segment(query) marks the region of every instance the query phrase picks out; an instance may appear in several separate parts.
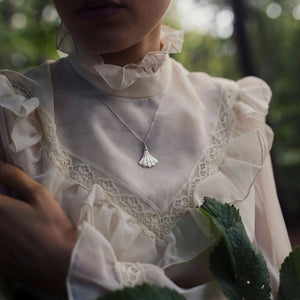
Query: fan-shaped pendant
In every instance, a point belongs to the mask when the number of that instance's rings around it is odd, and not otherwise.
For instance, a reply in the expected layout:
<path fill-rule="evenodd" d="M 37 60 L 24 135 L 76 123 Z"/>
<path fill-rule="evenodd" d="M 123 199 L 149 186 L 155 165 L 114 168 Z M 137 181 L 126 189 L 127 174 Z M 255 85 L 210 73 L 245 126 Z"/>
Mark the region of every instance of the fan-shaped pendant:
<path fill-rule="evenodd" d="M 148 150 L 144 150 L 144 153 L 142 158 L 139 162 L 139 166 L 140 165 L 144 167 L 150 168 L 154 166 L 158 163 L 158 160 L 151 155 Z"/>

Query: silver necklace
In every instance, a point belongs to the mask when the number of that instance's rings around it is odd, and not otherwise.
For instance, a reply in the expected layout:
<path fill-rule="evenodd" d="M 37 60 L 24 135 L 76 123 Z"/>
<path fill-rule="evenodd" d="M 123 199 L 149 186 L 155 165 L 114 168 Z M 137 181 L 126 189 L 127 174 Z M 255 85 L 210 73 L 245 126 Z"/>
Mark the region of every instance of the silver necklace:
<path fill-rule="evenodd" d="M 132 134 L 142 143 L 144 148 L 143 151 L 143 155 L 139 162 L 138 163 L 139 165 L 146 168 L 150 168 L 154 166 L 158 163 L 158 161 L 155 157 L 150 154 L 147 144 L 147 140 L 149 139 L 150 135 L 156 121 L 157 114 L 160 107 L 160 103 L 155 113 L 154 117 L 150 126 L 144 139 L 143 139 L 134 132 L 126 123 L 112 108 L 103 98 L 101 95 L 97 94 L 97 96 L 102 102 L 111 112 L 128 130 L 131 134 Z"/>

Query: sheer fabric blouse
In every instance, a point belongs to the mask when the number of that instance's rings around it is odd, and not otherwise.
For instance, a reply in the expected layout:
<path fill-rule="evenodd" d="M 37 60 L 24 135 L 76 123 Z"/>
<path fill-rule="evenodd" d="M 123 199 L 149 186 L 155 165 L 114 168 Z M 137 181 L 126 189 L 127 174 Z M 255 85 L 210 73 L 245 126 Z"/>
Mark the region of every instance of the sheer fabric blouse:
<path fill-rule="evenodd" d="M 224 299 L 219 286 L 211 277 L 208 266 L 208 252 L 215 242 L 209 223 L 196 207 L 202 203 L 204 196 L 214 197 L 220 202 L 233 204 L 239 208 L 250 239 L 261 250 L 267 261 L 274 290 L 278 287 L 278 267 L 291 248 L 276 194 L 269 154 L 273 137 L 272 131 L 265 123 L 271 92 L 267 84 L 258 78 L 250 77 L 235 82 L 210 76 L 204 73 L 190 73 L 181 65 L 169 57 L 169 53 L 181 51 L 182 33 L 163 26 L 162 35 L 162 50 L 149 53 L 140 63 L 120 67 L 106 64 L 99 58 L 90 57 L 79 47 L 71 49 L 69 57 L 29 70 L 24 75 L 4 70 L 0 76 L 0 157 L 20 167 L 35 180 L 46 186 L 79 231 L 79 237 L 72 254 L 66 285 L 69 299 L 92 299 L 107 292 L 145 282 L 174 288 L 189 299 Z M 101 99 L 105 100 L 111 107 L 139 137 L 144 138 L 157 111 L 156 120 L 148 140 L 149 151 L 160 161 L 154 168 L 143 168 L 137 164 L 143 154 L 143 145 L 106 106 Z"/>

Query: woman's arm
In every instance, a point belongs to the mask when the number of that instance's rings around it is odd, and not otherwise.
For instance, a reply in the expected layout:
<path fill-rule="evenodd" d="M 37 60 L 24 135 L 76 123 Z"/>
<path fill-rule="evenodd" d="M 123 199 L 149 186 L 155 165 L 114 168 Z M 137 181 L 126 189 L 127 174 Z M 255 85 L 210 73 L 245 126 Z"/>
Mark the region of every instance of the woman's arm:
<path fill-rule="evenodd" d="M 47 189 L 30 178 L 21 170 L 11 165 L 0 161 L 0 182 L 17 192 L 21 198 L 16 199 L 0 194 L 0 269 L 1 274 L 10 279 L 22 282 L 43 288 L 60 295 L 66 295 L 66 289 L 65 282 L 72 250 L 77 240 L 77 232 L 65 214 L 47 190 Z"/>
<path fill-rule="evenodd" d="M 183 294 L 189 299 L 198 299 L 202 293 L 216 299 L 223 299 L 222 293 L 215 282 L 198 286 L 192 289 L 185 290 L 178 286 L 166 275 L 164 270 L 156 265 L 118 261 L 111 244 L 100 232 L 87 223 L 83 224 L 79 238 L 77 232 L 65 214 L 50 194 L 48 190 L 33 180 L 18 168 L 0 161 L 0 182 L 13 189 L 20 195 L 21 200 L 8 197 L 0 194 L 0 269 L 1 274 L 11 279 L 42 288 L 58 295 L 67 295 L 72 300 L 92 299 L 111 291 L 144 282 L 167 287 L 174 289 Z"/>
<path fill-rule="evenodd" d="M 268 267 L 271 277 L 271 282 L 274 294 L 276 294 L 278 290 L 279 278 L 279 269 L 284 260 L 289 254 L 291 250 L 291 246 L 279 203 L 277 195 L 270 156 L 270 154 L 266 160 L 264 166 L 258 176 L 255 185 L 255 195 L 256 199 L 255 208 L 255 242 L 260 249 L 267 262 Z"/>

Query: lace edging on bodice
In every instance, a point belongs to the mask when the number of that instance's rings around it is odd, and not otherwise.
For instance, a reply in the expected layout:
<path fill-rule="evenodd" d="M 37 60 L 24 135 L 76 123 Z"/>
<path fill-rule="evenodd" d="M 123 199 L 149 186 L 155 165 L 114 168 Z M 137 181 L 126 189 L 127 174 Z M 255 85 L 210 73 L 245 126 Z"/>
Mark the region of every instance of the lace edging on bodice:
<path fill-rule="evenodd" d="M 246 199 L 249 190 L 257 174 L 260 170 L 271 143 L 269 138 L 270 134 L 268 127 L 259 118 L 259 114 L 255 115 L 253 109 L 249 103 L 249 93 L 242 87 L 239 91 L 237 83 L 224 81 L 222 97 L 215 128 L 211 134 L 206 150 L 195 166 L 190 176 L 178 196 L 170 201 L 163 211 L 159 210 L 139 194 L 135 193 L 116 179 L 112 177 L 99 167 L 66 149 L 58 139 L 54 122 L 42 103 L 23 116 L 36 130 L 35 137 L 40 137 L 40 141 L 34 141 L 34 145 L 40 143 L 41 151 L 45 151 L 67 181 L 81 186 L 88 191 L 95 185 L 99 185 L 106 194 L 106 200 L 126 213 L 133 222 L 138 224 L 148 236 L 161 239 L 168 234 L 183 217 L 187 210 L 194 208 L 201 203 L 203 196 L 211 196 L 205 187 L 206 182 L 217 176 L 225 176 L 232 184 L 236 190 L 234 197 L 223 197 L 220 201 L 231 203 Z M 245 166 L 245 180 L 240 186 L 236 184 L 240 178 L 236 178 L 234 172 L 229 173 L 231 167 L 227 165 L 228 159 L 235 159 L 241 164 L 247 162 L 249 149 L 243 148 L 233 153 L 230 144 L 235 145 L 239 139 L 254 137 L 258 135 L 261 140 L 257 148 L 261 155 L 256 158 L 250 157 L 256 160 L 254 166 Z M 76 223 L 80 224 L 87 213 L 92 215 L 93 206 L 102 205 L 96 198 L 93 204 L 82 203 L 82 210 Z M 15 84 L 13 88 L 23 95 L 23 102 L 33 99 L 30 95 L 25 93 L 23 88 Z M 254 126 L 244 129 L 240 124 L 244 122 L 249 122 Z M 256 91 L 263 90 L 266 94 L 266 86 L 257 86 Z M 222 190 L 223 186 L 215 184 L 216 190 Z M 11 152 L 18 152 L 18 145 Z M 16 121 L 14 127 L 21 126 Z M 17 145 L 19 140 L 12 141 Z M 12 101 L 11 106 L 17 106 Z M 15 107 L 11 107 L 12 112 Z M 0 104 L 3 106 L 3 100 Z"/>

